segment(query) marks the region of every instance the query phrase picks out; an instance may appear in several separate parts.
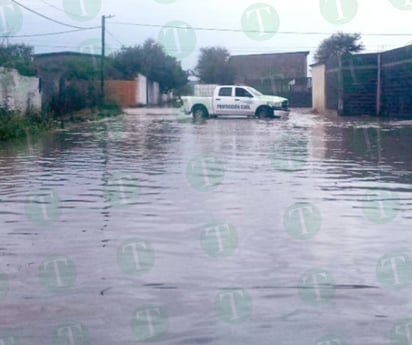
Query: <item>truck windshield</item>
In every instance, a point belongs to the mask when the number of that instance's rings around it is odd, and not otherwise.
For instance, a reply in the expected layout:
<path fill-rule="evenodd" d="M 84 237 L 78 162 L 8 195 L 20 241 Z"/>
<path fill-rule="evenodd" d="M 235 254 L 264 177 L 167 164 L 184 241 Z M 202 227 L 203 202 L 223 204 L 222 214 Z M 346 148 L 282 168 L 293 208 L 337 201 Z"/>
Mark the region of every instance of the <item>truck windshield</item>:
<path fill-rule="evenodd" d="M 257 90 L 251 87 L 248 87 L 247 90 L 255 96 L 262 96 L 263 94 Z"/>

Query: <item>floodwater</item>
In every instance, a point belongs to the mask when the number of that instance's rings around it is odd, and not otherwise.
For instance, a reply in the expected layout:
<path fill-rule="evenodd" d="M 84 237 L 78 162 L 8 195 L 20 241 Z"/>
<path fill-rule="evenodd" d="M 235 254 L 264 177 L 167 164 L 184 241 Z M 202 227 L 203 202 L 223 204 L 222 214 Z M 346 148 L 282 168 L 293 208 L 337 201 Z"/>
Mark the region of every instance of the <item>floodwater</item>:
<path fill-rule="evenodd" d="M 412 344 L 412 121 L 381 120 L 366 117 L 340 118 L 295 111 L 285 118 L 270 120 L 246 119 L 212 119 L 202 123 L 194 123 L 175 110 L 131 110 L 119 118 L 80 126 L 0 147 L 0 344 L 50 344 L 63 345 L 156 343 L 161 344 L 315 344 L 319 345 L 368 344 Z"/>

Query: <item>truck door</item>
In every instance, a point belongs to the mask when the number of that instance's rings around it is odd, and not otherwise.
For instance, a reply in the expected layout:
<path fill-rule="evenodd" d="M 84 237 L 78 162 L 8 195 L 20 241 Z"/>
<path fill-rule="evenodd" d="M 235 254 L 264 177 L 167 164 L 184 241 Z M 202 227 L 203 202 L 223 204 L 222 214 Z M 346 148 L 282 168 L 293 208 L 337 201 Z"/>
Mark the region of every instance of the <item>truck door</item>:
<path fill-rule="evenodd" d="M 239 107 L 238 114 L 243 115 L 254 115 L 255 110 L 253 106 L 253 95 L 248 91 L 244 88 L 240 87 L 236 87 L 235 90 L 235 96 L 234 100 L 235 102 Z"/>
<path fill-rule="evenodd" d="M 215 113 L 219 115 L 227 115 L 234 114 L 235 112 L 235 107 L 237 106 L 234 101 L 233 92 L 233 87 L 220 87 L 217 93 L 214 97 L 214 101 Z"/>

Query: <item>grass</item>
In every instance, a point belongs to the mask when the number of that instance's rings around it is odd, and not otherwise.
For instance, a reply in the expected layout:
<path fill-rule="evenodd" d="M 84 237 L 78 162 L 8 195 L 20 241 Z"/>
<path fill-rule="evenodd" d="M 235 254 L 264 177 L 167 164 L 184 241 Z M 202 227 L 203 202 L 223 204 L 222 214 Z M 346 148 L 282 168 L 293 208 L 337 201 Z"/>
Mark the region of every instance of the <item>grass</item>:
<path fill-rule="evenodd" d="M 0 111 L 0 141 L 12 140 L 13 139 L 23 138 L 30 134 L 34 134 L 38 133 L 43 132 L 53 127 L 53 123 L 40 114 L 29 114 L 24 116 L 15 114 L 10 112 Z"/>
<path fill-rule="evenodd" d="M 122 112 L 120 107 L 113 105 L 106 105 L 94 110 L 89 109 L 73 114 L 69 114 L 59 118 L 50 118 L 49 116 L 42 114 L 33 114 L 21 115 L 0 108 L 0 141 L 5 141 L 24 138 L 30 135 L 35 135 L 50 130 L 64 127 L 65 124 L 70 124 L 79 123 L 87 121 L 94 121 L 109 117 L 118 116 Z"/>

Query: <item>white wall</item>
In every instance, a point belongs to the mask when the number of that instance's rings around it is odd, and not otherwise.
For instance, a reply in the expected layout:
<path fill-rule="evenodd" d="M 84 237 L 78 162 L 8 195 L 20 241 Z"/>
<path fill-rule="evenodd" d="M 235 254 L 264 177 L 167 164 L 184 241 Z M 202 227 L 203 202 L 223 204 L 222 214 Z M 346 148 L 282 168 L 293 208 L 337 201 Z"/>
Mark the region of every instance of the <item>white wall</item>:
<path fill-rule="evenodd" d="M 312 67 L 312 100 L 313 106 L 312 104 L 313 109 L 322 114 L 326 112 L 326 65 L 317 65 Z"/>
<path fill-rule="evenodd" d="M 39 78 L 22 76 L 14 69 L 7 69 L 3 67 L 0 67 L 0 106 L 9 109 L 7 110 L 23 113 L 27 111 L 41 111 L 41 94 L 39 90 Z"/>
<path fill-rule="evenodd" d="M 174 96 L 174 95 L 173 91 L 170 91 L 166 94 L 162 94 L 161 97 L 161 101 L 162 103 L 166 103 L 172 100 L 173 100 Z"/>
<path fill-rule="evenodd" d="M 158 82 L 154 82 L 147 79 L 147 77 L 141 74 L 136 77 L 137 89 L 137 96 L 136 94 L 137 105 L 145 106 L 146 105 L 159 105 L 161 101 L 160 87 Z"/>
<path fill-rule="evenodd" d="M 138 105 L 147 105 L 147 79 L 144 75 L 140 74 L 139 73 L 136 79 L 137 85 L 137 91 L 136 100 Z"/>

